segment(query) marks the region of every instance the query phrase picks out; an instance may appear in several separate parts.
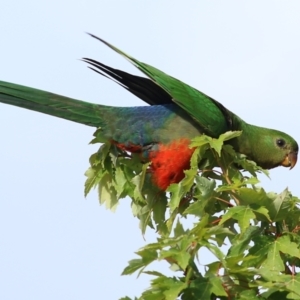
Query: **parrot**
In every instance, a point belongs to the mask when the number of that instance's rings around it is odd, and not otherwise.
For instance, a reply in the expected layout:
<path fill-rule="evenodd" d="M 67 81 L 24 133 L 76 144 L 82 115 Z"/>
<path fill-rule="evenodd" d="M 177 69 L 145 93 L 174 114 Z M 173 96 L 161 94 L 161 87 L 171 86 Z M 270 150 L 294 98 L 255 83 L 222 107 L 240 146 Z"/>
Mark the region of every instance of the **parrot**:
<path fill-rule="evenodd" d="M 289 135 L 280 131 L 249 124 L 243 120 L 220 103 L 200 91 L 165 73 L 154 67 L 135 59 L 104 40 L 92 34 L 88 34 L 125 58 L 147 77 L 133 75 L 121 70 L 110 67 L 93 59 L 83 58 L 82 60 L 87 63 L 90 69 L 113 81 L 148 104 L 147 106 L 127 107 L 109 106 L 91 103 L 12 83 L 0 81 L 0 102 L 39 112 L 94 127 L 100 128 L 104 141 L 110 143 L 123 150 L 133 153 L 139 153 L 142 161 L 150 162 L 150 170 L 153 183 L 161 190 L 166 190 L 171 184 L 180 182 L 185 176 L 184 171 L 190 168 L 190 159 L 195 149 L 190 147 L 192 139 L 200 135 L 205 134 L 213 138 L 217 138 L 222 134 L 228 131 L 242 131 L 241 135 L 229 141 L 233 148 L 264 169 L 270 169 L 280 166 L 293 168 L 297 163 L 298 143 Z"/>

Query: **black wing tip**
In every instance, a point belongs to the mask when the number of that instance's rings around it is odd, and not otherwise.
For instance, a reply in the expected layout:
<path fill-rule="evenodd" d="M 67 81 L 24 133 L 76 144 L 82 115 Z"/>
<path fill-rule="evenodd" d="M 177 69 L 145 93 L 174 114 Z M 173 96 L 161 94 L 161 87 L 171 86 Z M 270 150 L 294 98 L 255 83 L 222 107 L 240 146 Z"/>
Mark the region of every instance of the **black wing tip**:
<path fill-rule="evenodd" d="M 121 86 L 150 105 L 161 105 L 173 103 L 168 93 L 156 84 L 150 79 L 134 75 L 128 73 L 108 66 L 97 61 L 96 60 L 84 57 L 80 60 L 90 65 L 88 68 L 103 76 L 108 78 L 119 84 Z M 106 45 L 111 49 L 116 50 L 116 48 L 104 40 L 100 38 L 93 34 L 87 32 L 85 33 L 98 40 Z"/>
<path fill-rule="evenodd" d="M 92 37 L 100 41 L 106 45 L 110 47 L 112 46 L 107 42 L 101 38 L 95 35 L 88 32 L 85 33 Z"/>
<path fill-rule="evenodd" d="M 87 32 L 84 32 L 94 38 L 98 39 L 98 37 L 91 33 Z"/>

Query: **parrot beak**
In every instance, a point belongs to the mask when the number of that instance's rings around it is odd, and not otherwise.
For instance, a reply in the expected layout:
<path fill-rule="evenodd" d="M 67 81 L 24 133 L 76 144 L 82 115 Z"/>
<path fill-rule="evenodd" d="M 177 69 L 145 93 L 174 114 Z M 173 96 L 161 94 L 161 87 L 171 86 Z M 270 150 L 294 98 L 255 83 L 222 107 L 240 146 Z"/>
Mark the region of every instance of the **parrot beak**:
<path fill-rule="evenodd" d="M 281 165 L 285 167 L 290 167 L 291 170 L 296 164 L 297 162 L 297 156 L 298 152 L 293 152 L 293 151 L 289 153 L 288 153 L 282 162 Z"/>
<path fill-rule="evenodd" d="M 288 159 L 290 163 L 290 169 L 291 169 L 296 165 L 297 161 L 297 154 L 299 153 L 295 152 L 290 152 L 288 155 Z"/>

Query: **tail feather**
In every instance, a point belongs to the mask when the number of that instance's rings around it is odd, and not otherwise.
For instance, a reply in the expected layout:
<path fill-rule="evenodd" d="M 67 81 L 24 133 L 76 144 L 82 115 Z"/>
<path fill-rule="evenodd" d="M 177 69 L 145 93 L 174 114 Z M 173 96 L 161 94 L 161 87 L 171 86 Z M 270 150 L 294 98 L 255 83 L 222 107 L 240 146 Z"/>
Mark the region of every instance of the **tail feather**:
<path fill-rule="evenodd" d="M 115 107 L 95 104 L 77 100 L 63 96 L 40 90 L 11 83 L 0 81 L 0 102 L 20 107 L 65 119 L 97 128 L 101 127 L 103 140 L 115 141 L 115 142 L 140 146 L 148 145 L 157 141 L 166 142 L 177 136 L 187 135 L 189 131 L 195 132 L 194 126 L 191 126 L 191 120 L 186 120 L 187 116 L 174 104 L 148 106 L 128 107 Z M 179 128 L 171 137 L 165 133 L 173 127 L 175 122 Z"/>
<path fill-rule="evenodd" d="M 99 111 L 100 105 L 95 104 L 73 99 L 59 95 L 44 91 L 11 83 L 0 81 L 0 102 L 20 107 L 58 117 L 94 127 L 101 127 L 101 121 Z"/>

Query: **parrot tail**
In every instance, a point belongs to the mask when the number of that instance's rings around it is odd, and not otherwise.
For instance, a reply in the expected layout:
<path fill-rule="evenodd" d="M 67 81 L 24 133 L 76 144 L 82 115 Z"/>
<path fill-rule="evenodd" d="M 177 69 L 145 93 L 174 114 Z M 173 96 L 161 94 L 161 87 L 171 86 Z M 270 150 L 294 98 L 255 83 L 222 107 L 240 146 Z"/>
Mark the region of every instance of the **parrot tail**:
<path fill-rule="evenodd" d="M 77 100 L 59 95 L 44 91 L 16 84 L 0 81 L 0 102 L 39 112 L 69 120 L 90 126 L 96 127 L 100 127 L 102 124 L 99 112 L 101 105 L 86 102 Z"/>

